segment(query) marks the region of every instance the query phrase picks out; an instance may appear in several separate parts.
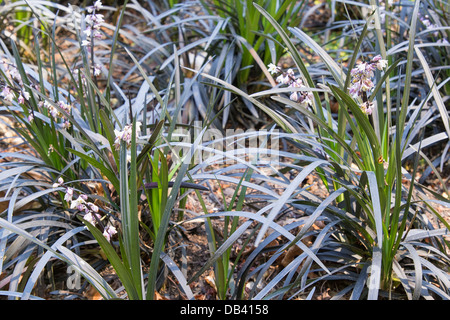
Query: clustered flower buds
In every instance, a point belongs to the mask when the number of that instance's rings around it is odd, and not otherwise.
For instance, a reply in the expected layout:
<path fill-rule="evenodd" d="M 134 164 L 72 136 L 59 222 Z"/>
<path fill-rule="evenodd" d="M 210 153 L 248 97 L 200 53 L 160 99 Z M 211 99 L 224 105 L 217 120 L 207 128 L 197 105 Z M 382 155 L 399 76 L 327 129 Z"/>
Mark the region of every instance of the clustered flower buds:
<path fill-rule="evenodd" d="M 86 29 L 82 32 L 86 35 L 86 39 L 82 41 L 82 46 L 88 46 L 92 45 L 92 39 L 102 39 L 102 34 L 100 31 L 101 24 L 104 22 L 103 15 L 97 13 L 102 7 L 101 1 L 97 0 L 94 5 L 87 8 L 88 14 L 85 19 L 86 25 Z"/>
<path fill-rule="evenodd" d="M 70 187 L 66 187 L 64 199 L 69 205 L 69 209 L 75 209 L 84 213 L 83 219 L 92 224 L 92 225 L 96 225 L 98 221 L 101 217 L 98 206 L 93 203 L 88 201 L 88 197 L 84 194 L 80 194 L 75 199 L 74 194 L 74 189 Z M 114 226 L 109 225 L 104 228 L 103 235 L 110 242 L 112 236 L 118 232 Z M 55 188 L 62 186 L 64 184 L 64 180 L 60 177 L 57 183 L 54 183 L 53 186 Z"/>
<path fill-rule="evenodd" d="M 114 144 L 115 150 L 119 150 L 120 148 L 121 141 L 125 141 L 127 146 L 127 150 L 131 145 L 132 131 L 132 124 L 129 124 L 124 127 L 122 131 L 116 130 L 114 130 L 115 134 L 115 139 Z M 136 122 L 136 132 L 140 132 L 141 122 Z"/>
<path fill-rule="evenodd" d="M 437 24 L 433 24 L 431 21 L 429 16 L 427 15 L 422 16 L 419 12 L 419 16 L 420 20 L 425 26 L 427 30 L 434 30 L 433 34 L 436 38 L 437 37 L 439 36 L 439 32 L 437 29 L 439 26 Z M 446 39 L 447 38 L 437 39 L 436 43 L 441 44 L 449 44 L 448 40 Z"/>
<path fill-rule="evenodd" d="M 74 197 L 74 191 L 72 187 L 67 187 L 65 193 L 64 200 L 68 202 L 70 209 L 76 209 L 85 213 L 85 220 L 95 225 L 96 220 L 93 214 L 95 214 L 97 218 L 102 218 L 98 213 L 99 209 L 98 206 L 93 203 L 88 201 L 88 197 L 84 194 L 80 194 L 75 200 Z"/>
<path fill-rule="evenodd" d="M 63 178 L 61 176 L 59 179 L 58 177 L 58 182 L 53 184 L 53 188 L 56 188 L 61 186 L 64 182 Z"/>
<path fill-rule="evenodd" d="M 271 74 L 275 74 L 282 73 L 275 80 L 280 84 L 284 84 L 291 88 L 307 88 L 303 83 L 300 78 L 296 78 L 293 70 L 289 69 L 284 73 L 281 68 L 271 63 L 268 66 L 268 70 Z M 296 91 L 291 92 L 290 98 L 291 100 L 300 103 L 304 107 L 311 106 L 312 104 L 313 94 L 309 91 L 300 91 L 294 90 Z"/>
<path fill-rule="evenodd" d="M 349 88 L 349 93 L 355 98 L 361 97 L 364 101 L 360 106 L 364 113 L 371 114 L 373 109 L 373 103 L 367 101 L 367 94 L 373 89 L 374 85 L 371 79 L 374 77 L 374 71 L 378 69 L 378 70 L 382 70 L 387 67 L 388 60 L 382 59 L 381 55 L 377 55 L 369 62 L 359 62 L 356 67 L 351 70 L 351 85 Z"/>
<path fill-rule="evenodd" d="M 8 101 L 12 102 L 12 101 L 15 97 L 13 90 L 11 90 L 11 88 L 7 86 L 4 86 L 0 94 L 3 98 L 4 99 Z"/>
<path fill-rule="evenodd" d="M 103 236 L 108 240 L 106 241 L 110 242 L 112 236 L 116 234 L 117 232 L 116 228 L 113 226 L 109 225 L 104 229 L 103 234 Z"/>
<path fill-rule="evenodd" d="M 25 90 L 23 82 L 19 73 L 16 66 L 4 59 L 2 62 L 5 73 L 11 83 L 16 83 L 20 85 L 20 88 L 14 88 L 7 85 L 6 84 L 1 86 L 0 95 L 4 100 L 11 102 L 16 99 L 17 103 L 23 104 L 30 99 L 29 91 Z M 68 129 L 71 125 L 67 119 L 53 104 L 46 100 L 47 101 L 41 101 L 38 103 L 38 107 L 47 109 L 48 114 L 52 117 L 55 122 L 61 122 L 63 128 Z M 56 104 L 59 108 L 70 114 L 72 106 L 63 101 L 58 101 Z M 31 112 L 27 118 L 30 123 L 34 120 L 35 117 L 34 112 Z"/>
<path fill-rule="evenodd" d="M 40 101 L 38 104 L 40 108 L 44 108 L 47 109 L 48 113 L 53 119 L 56 122 L 60 122 L 62 119 L 62 127 L 66 129 L 70 127 L 71 125 L 67 118 L 65 117 L 63 113 L 58 110 L 53 104 L 47 101 Z M 63 110 L 67 113 L 70 114 L 71 110 L 72 110 L 72 106 L 63 101 L 58 101 L 56 104 L 59 108 Z"/>
<path fill-rule="evenodd" d="M 437 24 L 433 24 L 430 19 L 428 15 L 423 16 L 419 14 L 420 16 L 419 18 L 421 22 L 425 25 L 426 29 L 431 30 L 438 28 L 438 26 Z M 435 36 L 438 36 L 439 33 L 436 30 L 434 33 Z"/>
<path fill-rule="evenodd" d="M 11 83 L 15 82 L 19 84 L 21 88 L 17 89 L 12 88 L 7 85 L 3 85 L 0 92 L 1 97 L 5 100 L 11 102 L 16 98 L 16 93 L 18 94 L 17 98 L 17 102 L 22 104 L 25 103 L 25 100 L 29 100 L 30 96 L 29 92 L 25 90 L 22 79 L 19 72 L 18 73 L 17 67 L 13 64 L 4 59 L 2 62 L 5 75 L 7 76 Z"/>

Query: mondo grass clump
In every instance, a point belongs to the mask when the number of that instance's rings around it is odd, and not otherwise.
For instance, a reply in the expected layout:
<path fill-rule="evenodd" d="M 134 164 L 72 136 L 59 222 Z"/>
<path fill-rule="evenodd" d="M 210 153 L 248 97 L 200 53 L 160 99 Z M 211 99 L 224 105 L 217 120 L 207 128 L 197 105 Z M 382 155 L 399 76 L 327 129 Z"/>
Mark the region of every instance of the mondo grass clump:
<path fill-rule="evenodd" d="M 113 7 L 97 0 L 84 7 L 45 1 L 20 1 L 0 7 L 1 20 L 7 27 L 0 37 L 0 119 L 3 132 L 0 155 L 0 297 L 11 300 L 56 300 L 60 299 L 193 300 L 448 300 L 450 296 L 449 268 L 450 196 L 448 189 L 450 121 L 448 112 L 450 51 L 448 18 L 450 7 L 442 1 L 285 1 L 164 1 L 160 3 L 131 1 Z M 326 22 L 311 29 L 308 22 L 319 9 L 328 11 Z"/>

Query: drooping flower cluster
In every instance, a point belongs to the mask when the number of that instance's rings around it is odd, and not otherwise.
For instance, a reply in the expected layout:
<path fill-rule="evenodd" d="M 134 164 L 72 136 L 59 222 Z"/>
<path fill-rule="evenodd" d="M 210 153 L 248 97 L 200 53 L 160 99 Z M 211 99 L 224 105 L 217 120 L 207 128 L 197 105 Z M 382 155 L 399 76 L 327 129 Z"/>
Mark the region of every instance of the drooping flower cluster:
<path fill-rule="evenodd" d="M 7 101 L 12 102 L 17 97 L 17 102 L 22 104 L 25 103 L 25 100 L 29 100 L 30 96 L 29 91 L 25 90 L 22 79 L 18 70 L 16 66 L 10 62 L 4 59 L 2 62 L 4 72 L 7 77 L 11 83 L 18 83 L 21 88 L 13 88 L 5 84 L 1 88 L 0 94 L 3 99 Z"/>
<path fill-rule="evenodd" d="M 64 199 L 69 205 L 70 209 L 75 209 L 84 213 L 83 219 L 92 224 L 93 225 L 97 225 L 98 221 L 102 218 L 99 213 L 99 207 L 93 203 L 89 201 L 88 197 L 84 194 L 79 194 L 75 199 L 74 194 L 74 189 L 70 187 L 66 187 Z M 109 225 L 103 229 L 103 233 L 104 237 L 110 242 L 112 236 L 118 232 L 114 226 Z M 64 184 L 64 180 L 60 177 L 57 183 L 54 183 L 53 186 L 55 188 L 62 186 Z"/>
<path fill-rule="evenodd" d="M 363 103 L 361 105 L 361 109 L 367 114 L 371 114 L 373 109 L 373 104 L 367 100 L 367 96 L 374 87 L 373 81 L 371 80 L 374 76 L 374 71 L 378 69 L 378 70 L 382 70 L 387 67 L 388 60 L 382 59 L 381 55 L 376 55 L 371 61 L 367 62 L 359 62 L 356 67 L 351 70 L 351 85 L 349 88 L 349 93 L 355 98 L 361 97 L 363 99 Z"/>
<path fill-rule="evenodd" d="M 94 39 L 102 39 L 102 34 L 100 31 L 101 24 L 104 22 L 103 15 L 96 12 L 98 12 L 102 7 L 102 4 L 100 0 L 97 0 L 94 5 L 87 8 L 88 14 L 85 19 L 86 27 L 83 32 L 86 36 L 86 39 L 82 41 L 82 46 L 91 46 Z"/>
<path fill-rule="evenodd" d="M 439 32 L 437 28 L 439 28 L 439 25 L 435 24 L 433 24 L 428 15 L 423 15 L 425 16 L 419 14 L 419 18 L 420 20 L 426 28 L 428 30 L 432 31 L 434 30 L 433 34 L 436 38 L 437 37 L 439 36 Z M 449 44 L 448 40 L 444 37 L 445 38 L 439 39 L 435 42 L 438 44 Z"/>
<path fill-rule="evenodd" d="M 84 219 L 94 225 L 97 223 L 97 219 L 99 219 L 102 217 L 98 213 L 99 209 L 98 206 L 93 203 L 88 201 L 88 197 L 84 194 L 80 194 L 74 200 L 74 189 L 70 187 L 66 187 L 64 200 L 69 204 L 70 209 L 76 209 L 84 213 Z"/>
<path fill-rule="evenodd" d="M 95 40 L 103 39 L 103 35 L 101 31 L 102 24 L 104 23 L 104 15 L 99 13 L 99 12 L 103 7 L 101 0 L 96 0 L 93 5 L 86 8 L 87 13 L 84 19 L 76 21 L 76 25 L 83 27 L 80 31 L 81 39 L 81 46 L 87 48 L 87 56 L 92 55 L 95 44 L 94 45 Z M 86 70 L 82 71 L 84 67 L 74 66 L 72 70 L 72 75 L 77 83 L 80 78 L 81 85 L 86 86 L 89 84 L 86 78 L 86 72 L 88 72 L 95 77 L 101 76 L 102 70 L 102 65 L 100 64 L 91 56 L 89 60 L 92 62 L 89 68 L 91 70 Z M 69 3 L 69 12 L 74 12 L 74 10 Z M 87 90 L 83 90 L 85 95 Z"/>
<path fill-rule="evenodd" d="M 20 86 L 11 87 L 6 84 L 1 85 L 0 90 L 0 96 L 5 100 L 11 102 L 15 99 L 19 104 L 23 104 L 30 99 L 30 93 L 26 90 L 19 72 L 18 71 L 16 66 L 4 59 L 2 62 L 4 72 L 10 83 L 14 83 Z M 46 109 L 49 115 L 56 123 L 61 123 L 63 128 L 69 128 L 71 125 L 67 119 L 53 104 L 46 100 L 44 101 L 41 100 L 37 105 L 42 109 Z M 69 114 L 70 114 L 72 107 L 71 105 L 61 100 L 55 103 L 57 106 Z M 28 116 L 28 121 L 31 123 L 35 118 L 34 111 L 31 111 Z M 37 88 L 37 85 L 32 85 L 31 86 Z"/>
<path fill-rule="evenodd" d="M 420 17 L 419 18 L 421 22 L 425 25 L 426 29 L 431 30 L 438 28 L 438 26 L 437 24 L 433 24 L 428 15 L 425 15 L 423 16 L 419 14 Z M 436 30 L 434 33 L 435 36 L 438 36 L 439 33 Z"/>
<path fill-rule="evenodd" d="M 131 145 L 132 131 L 132 124 L 129 124 L 124 127 L 122 131 L 116 130 L 114 130 L 115 134 L 115 139 L 114 144 L 115 150 L 119 150 L 120 148 L 121 141 L 125 141 L 128 149 Z M 140 132 L 141 122 L 136 122 L 136 132 Z"/>
<path fill-rule="evenodd" d="M 62 122 L 62 127 L 66 129 L 70 127 L 71 125 L 67 118 L 64 115 L 61 111 L 56 108 L 53 104 L 46 100 L 47 101 L 40 101 L 38 104 L 40 108 L 44 108 L 47 109 L 48 113 L 53 119 L 56 123 Z M 63 110 L 67 113 L 70 114 L 70 113 L 72 109 L 72 105 L 67 103 L 63 101 L 58 101 L 56 104 L 59 108 Z"/>
<path fill-rule="evenodd" d="M 9 87 L 5 85 L 0 93 L 3 98 L 4 99 L 8 101 L 12 102 L 12 101 L 15 97 L 15 95 L 12 89 Z"/>
<path fill-rule="evenodd" d="M 283 84 L 288 86 L 288 88 L 292 88 L 294 89 L 298 88 L 302 89 L 307 89 L 303 82 L 300 78 L 296 78 L 293 70 L 289 69 L 284 73 L 281 68 L 271 63 L 268 66 L 268 71 L 272 74 L 276 74 L 280 73 L 276 79 L 279 84 Z M 290 97 L 291 100 L 301 104 L 304 107 L 311 106 L 312 104 L 313 94 L 309 91 L 296 90 L 291 92 Z"/>
<path fill-rule="evenodd" d="M 108 226 L 104 228 L 103 235 L 107 240 L 109 243 L 111 239 L 116 233 L 117 235 L 117 231 L 115 227 L 111 225 L 108 225 Z"/>

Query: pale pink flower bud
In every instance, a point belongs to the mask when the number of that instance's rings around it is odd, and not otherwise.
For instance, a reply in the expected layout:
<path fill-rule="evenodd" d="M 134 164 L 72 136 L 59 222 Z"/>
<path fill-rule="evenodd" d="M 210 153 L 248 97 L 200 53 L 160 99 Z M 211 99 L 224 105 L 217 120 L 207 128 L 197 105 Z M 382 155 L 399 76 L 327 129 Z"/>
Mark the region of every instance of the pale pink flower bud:
<path fill-rule="evenodd" d="M 277 77 L 276 81 L 279 83 L 285 83 L 287 77 L 286 77 L 282 74 L 281 74 Z"/>
<path fill-rule="evenodd" d="M 64 200 L 68 202 L 72 201 L 73 195 L 73 188 L 69 187 L 66 189 L 66 193 L 64 199 Z"/>
<path fill-rule="evenodd" d="M 303 84 L 302 80 L 299 78 L 295 79 L 289 86 L 290 87 L 298 88 L 305 87 Z"/>
<path fill-rule="evenodd" d="M 85 201 L 85 199 L 80 195 L 76 200 L 72 201 L 71 200 L 70 209 L 74 209 L 76 208 L 81 211 L 83 211 L 85 207 L 84 205 Z"/>
<path fill-rule="evenodd" d="M 53 188 L 56 188 L 60 186 L 64 183 L 64 181 L 62 177 L 58 178 L 57 182 L 53 184 Z"/>
<path fill-rule="evenodd" d="M 13 92 L 8 86 L 4 86 L 4 87 L 0 94 L 5 100 L 12 102 L 15 96 Z"/>
<path fill-rule="evenodd" d="M 99 210 L 98 206 L 93 203 L 88 203 L 88 205 L 93 212 L 98 212 Z"/>
<path fill-rule="evenodd" d="M 83 217 L 83 219 L 87 221 L 93 225 L 95 225 L 97 223 L 97 219 L 96 218 L 100 219 L 102 217 L 98 214 L 95 214 L 95 216 L 90 212 L 86 213 Z"/>
<path fill-rule="evenodd" d="M 298 100 L 298 93 L 296 92 L 292 92 L 292 94 L 290 96 L 290 100 L 295 101 L 297 102 Z"/>
<path fill-rule="evenodd" d="M 108 241 L 110 241 L 112 236 L 116 234 L 117 232 L 116 228 L 112 226 L 107 226 L 104 230 L 103 234 L 107 240 Z"/>

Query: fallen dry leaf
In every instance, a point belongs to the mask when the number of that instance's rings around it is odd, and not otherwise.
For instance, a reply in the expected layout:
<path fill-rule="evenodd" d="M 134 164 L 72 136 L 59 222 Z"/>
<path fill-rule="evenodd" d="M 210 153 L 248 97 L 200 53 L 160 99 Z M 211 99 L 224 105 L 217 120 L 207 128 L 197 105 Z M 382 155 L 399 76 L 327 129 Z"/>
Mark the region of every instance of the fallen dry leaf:
<path fill-rule="evenodd" d="M 103 298 L 97 290 L 91 285 L 90 284 L 87 290 L 84 294 L 85 297 L 89 300 L 102 300 Z"/>

